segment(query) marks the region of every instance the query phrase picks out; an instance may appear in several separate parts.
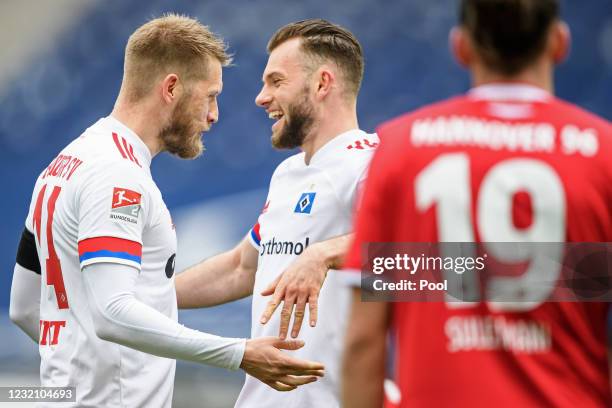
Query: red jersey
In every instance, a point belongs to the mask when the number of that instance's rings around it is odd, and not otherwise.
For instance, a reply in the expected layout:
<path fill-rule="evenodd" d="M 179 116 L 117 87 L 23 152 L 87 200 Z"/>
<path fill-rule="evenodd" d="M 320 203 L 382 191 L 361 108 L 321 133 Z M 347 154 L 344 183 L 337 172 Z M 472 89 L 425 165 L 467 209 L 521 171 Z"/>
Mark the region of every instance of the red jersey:
<path fill-rule="evenodd" d="M 541 89 L 521 84 L 492 84 L 475 88 L 466 95 L 435 104 L 387 122 L 378 129 L 381 144 L 374 156 L 356 223 L 356 238 L 344 267 L 359 270 L 362 242 L 612 242 L 612 128 L 609 122 L 554 97 Z M 468 407 L 533 406 L 590 407 L 611 406 L 607 343 L 608 304 L 602 303 L 537 303 L 489 304 L 485 302 L 466 304 L 405 302 L 392 304 L 392 323 L 396 337 L 396 381 L 401 391 L 401 407 L 463 406 Z"/>

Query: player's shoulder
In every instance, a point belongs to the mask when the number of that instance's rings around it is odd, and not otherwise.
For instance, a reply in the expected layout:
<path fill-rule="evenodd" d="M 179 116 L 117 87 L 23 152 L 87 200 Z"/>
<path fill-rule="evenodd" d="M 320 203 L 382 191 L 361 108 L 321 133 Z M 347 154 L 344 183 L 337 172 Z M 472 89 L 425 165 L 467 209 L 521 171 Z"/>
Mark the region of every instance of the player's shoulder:
<path fill-rule="evenodd" d="M 405 130 L 409 130 L 412 125 L 416 120 L 428 117 L 434 117 L 456 112 L 466 107 L 469 101 L 465 95 L 459 95 L 437 102 L 423 106 L 415 110 L 404 113 L 380 124 L 376 130 L 381 139 L 386 143 L 386 138 L 394 134 L 403 134 Z"/>
<path fill-rule="evenodd" d="M 132 186 L 140 189 L 144 191 L 154 191 L 156 188 L 155 184 L 149 174 L 142 168 L 129 161 L 108 152 L 100 152 L 100 154 L 95 156 L 91 156 L 84 162 L 80 171 L 75 173 L 73 183 L 89 190 L 103 189 L 110 184 L 120 186 Z"/>
<path fill-rule="evenodd" d="M 337 155 L 330 158 L 331 164 L 325 167 L 334 174 L 334 178 L 354 178 L 354 176 L 358 176 L 369 163 L 372 157 L 379 145 L 380 141 L 377 133 L 368 133 L 362 130 L 357 130 L 349 133 L 340 140 L 337 147 Z"/>
<path fill-rule="evenodd" d="M 612 153 L 612 124 L 605 119 L 585 109 L 570 102 L 555 97 L 549 107 L 550 109 L 543 118 L 555 124 L 558 130 L 560 142 L 570 150 L 574 150 L 583 151 L 584 149 L 604 166 L 610 168 L 609 158 Z"/>
<path fill-rule="evenodd" d="M 139 159 L 130 140 L 118 130 L 112 128 L 106 121 L 107 118 L 103 118 L 85 130 L 70 146 L 70 150 L 84 158 L 84 166 L 94 173 L 101 172 L 107 174 L 123 174 L 135 177 L 150 177 L 147 168 L 144 164 L 142 157 Z"/>
<path fill-rule="evenodd" d="M 458 95 L 444 100 L 423 106 L 415 110 L 404 113 L 382 123 L 377 127 L 376 131 L 381 141 L 381 147 L 379 155 L 390 156 L 401 155 L 404 149 L 409 145 L 409 136 L 411 132 L 413 124 L 423 119 L 448 115 L 470 111 L 470 100 L 464 95 Z"/>
<path fill-rule="evenodd" d="M 352 196 L 355 187 L 363 177 L 380 143 L 377 133 L 368 133 L 362 130 L 353 130 L 340 136 L 329 149 L 325 153 L 314 165 L 340 197 L 344 197 L 347 193 Z"/>
<path fill-rule="evenodd" d="M 340 151 L 344 153 L 345 158 L 359 161 L 364 159 L 364 157 L 370 156 L 379 145 L 380 141 L 377 133 L 368 133 L 362 130 L 358 130 L 349 133 L 340 143 Z"/>
<path fill-rule="evenodd" d="M 87 129 L 79 138 L 81 142 L 81 146 L 86 152 L 95 156 L 109 160 L 120 162 L 124 162 L 136 168 L 143 168 L 143 165 L 139 159 L 137 151 L 134 148 L 134 144 L 127 135 L 122 133 L 121 129 L 115 129 L 111 124 L 107 123 L 107 118 L 103 118 Z"/>
<path fill-rule="evenodd" d="M 355 171 L 360 172 L 360 169 L 368 165 L 374 152 L 379 144 L 379 140 L 378 135 L 374 133 L 370 134 L 360 129 L 351 129 L 337 136 L 329 141 L 318 150 L 313 156 L 309 166 L 321 172 L 333 175 L 334 178 L 342 177 L 347 178 L 351 178 Z"/>
<path fill-rule="evenodd" d="M 555 111 L 555 117 L 559 118 L 565 122 L 569 122 L 582 127 L 588 127 L 600 130 L 609 134 L 612 130 L 612 124 L 607 120 L 599 116 L 598 115 L 572 103 L 559 98 L 553 98 L 553 102 L 552 105 Z"/>

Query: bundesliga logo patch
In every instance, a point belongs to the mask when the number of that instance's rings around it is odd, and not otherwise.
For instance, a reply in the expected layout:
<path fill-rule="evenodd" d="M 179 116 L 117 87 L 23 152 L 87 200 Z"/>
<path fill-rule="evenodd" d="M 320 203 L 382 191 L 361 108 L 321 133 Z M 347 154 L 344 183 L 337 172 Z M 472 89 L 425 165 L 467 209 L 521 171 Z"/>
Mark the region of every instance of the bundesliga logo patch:
<path fill-rule="evenodd" d="M 313 203 L 317 192 L 310 192 L 308 193 L 302 193 L 298 201 L 294 210 L 294 213 L 310 214 L 312 209 Z"/>
<path fill-rule="evenodd" d="M 141 194 L 131 190 L 123 188 L 114 187 L 113 192 L 113 198 L 110 218 L 114 220 L 125 221 L 136 224 L 138 221 L 138 217 L 141 205 Z"/>

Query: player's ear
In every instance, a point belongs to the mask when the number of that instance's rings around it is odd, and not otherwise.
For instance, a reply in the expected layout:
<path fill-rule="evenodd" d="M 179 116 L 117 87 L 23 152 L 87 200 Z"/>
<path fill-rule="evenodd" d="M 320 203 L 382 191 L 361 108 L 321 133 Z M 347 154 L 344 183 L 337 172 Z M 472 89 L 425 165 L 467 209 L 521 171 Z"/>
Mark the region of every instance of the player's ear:
<path fill-rule="evenodd" d="M 314 73 L 313 77 L 315 81 L 315 96 L 317 100 L 322 100 L 328 95 L 335 84 L 335 75 L 333 71 L 328 66 L 323 65 Z"/>
<path fill-rule="evenodd" d="M 163 100 L 167 103 L 171 104 L 179 98 L 181 90 L 178 75 L 174 74 L 168 74 L 162 81 L 162 86 L 161 91 Z"/>
<path fill-rule="evenodd" d="M 473 49 L 471 41 L 468 34 L 465 29 L 459 26 L 454 26 L 449 33 L 449 46 L 452 54 L 458 63 L 463 67 L 467 68 L 471 65 L 473 57 Z"/>
<path fill-rule="evenodd" d="M 551 28 L 549 39 L 549 54 L 555 64 L 561 64 L 566 58 L 568 56 L 571 44 L 571 34 L 569 26 L 563 21 L 556 21 Z"/>

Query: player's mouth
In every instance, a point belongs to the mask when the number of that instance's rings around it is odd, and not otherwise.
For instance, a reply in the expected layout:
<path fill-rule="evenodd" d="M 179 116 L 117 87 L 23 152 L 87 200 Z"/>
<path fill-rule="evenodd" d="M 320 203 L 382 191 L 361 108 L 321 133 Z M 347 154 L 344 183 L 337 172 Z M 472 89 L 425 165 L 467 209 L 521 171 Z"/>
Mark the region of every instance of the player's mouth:
<path fill-rule="evenodd" d="M 272 131 L 273 130 L 279 126 L 279 124 L 284 116 L 283 112 L 279 110 L 274 110 L 276 111 L 272 111 L 268 112 L 269 118 L 275 120 L 275 122 L 272 127 Z"/>

